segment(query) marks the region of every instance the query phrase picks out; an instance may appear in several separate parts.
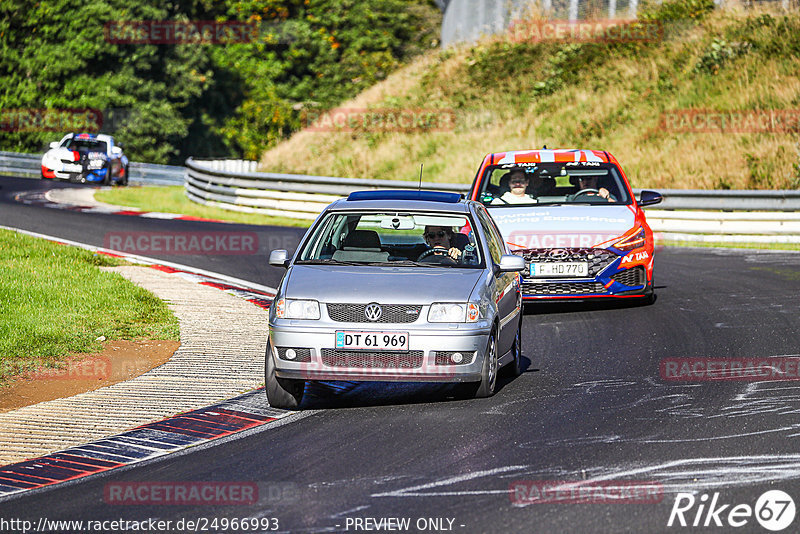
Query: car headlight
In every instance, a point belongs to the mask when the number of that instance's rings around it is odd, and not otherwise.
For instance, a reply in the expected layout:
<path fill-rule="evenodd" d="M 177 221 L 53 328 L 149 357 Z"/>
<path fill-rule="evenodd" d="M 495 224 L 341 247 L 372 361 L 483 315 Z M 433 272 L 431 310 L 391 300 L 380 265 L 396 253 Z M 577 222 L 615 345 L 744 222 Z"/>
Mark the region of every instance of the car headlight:
<path fill-rule="evenodd" d="M 433 303 L 430 307 L 428 314 L 428 322 L 432 322 L 436 323 L 443 322 L 476 322 L 479 317 L 479 308 L 477 303 Z"/>
<path fill-rule="evenodd" d="M 316 320 L 320 318 L 320 310 L 318 301 L 313 300 L 290 299 L 282 298 L 276 302 L 276 318 L 295 319 L 301 319 Z"/>
<path fill-rule="evenodd" d="M 644 228 L 638 227 L 639 230 L 628 236 L 623 238 L 614 244 L 613 246 L 622 251 L 627 251 L 644 246 L 646 241 L 646 236 Z"/>

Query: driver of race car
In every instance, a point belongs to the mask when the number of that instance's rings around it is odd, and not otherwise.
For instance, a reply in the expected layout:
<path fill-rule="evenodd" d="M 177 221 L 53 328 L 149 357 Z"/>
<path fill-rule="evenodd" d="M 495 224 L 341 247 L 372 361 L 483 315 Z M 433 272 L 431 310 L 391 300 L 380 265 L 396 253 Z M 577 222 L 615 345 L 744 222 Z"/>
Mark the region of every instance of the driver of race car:
<path fill-rule="evenodd" d="M 594 191 L 589 191 L 582 193 L 582 195 L 593 196 L 599 196 L 604 198 L 609 202 L 616 202 L 616 199 L 605 187 L 597 188 L 597 176 L 593 175 L 587 175 L 577 177 L 578 185 L 578 192 L 588 189 Z"/>
<path fill-rule="evenodd" d="M 452 228 L 440 226 L 426 226 L 424 232 L 423 236 L 426 243 L 429 247 L 442 249 L 441 252 L 434 252 L 434 255 L 446 255 L 455 261 L 459 261 L 462 255 L 462 251 L 458 248 L 452 245 L 453 233 Z"/>

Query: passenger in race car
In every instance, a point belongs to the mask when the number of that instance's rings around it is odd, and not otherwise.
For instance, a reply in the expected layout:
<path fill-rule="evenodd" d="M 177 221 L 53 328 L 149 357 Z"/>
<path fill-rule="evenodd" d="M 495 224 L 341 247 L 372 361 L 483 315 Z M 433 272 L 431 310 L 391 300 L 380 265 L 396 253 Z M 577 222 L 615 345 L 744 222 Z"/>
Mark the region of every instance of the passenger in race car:
<path fill-rule="evenodd" d="M 504 192 L 501 196 L 492 200 L 491 205 L 514 204 L 523 204 L 536 203 L 537 199 L 531 196 L 526 193 L 529 184 L 529 180 L 525 172 L 520 169 L 514 169 L 501 178 L 501 190 L 507 182 L 508 191 Z"/>

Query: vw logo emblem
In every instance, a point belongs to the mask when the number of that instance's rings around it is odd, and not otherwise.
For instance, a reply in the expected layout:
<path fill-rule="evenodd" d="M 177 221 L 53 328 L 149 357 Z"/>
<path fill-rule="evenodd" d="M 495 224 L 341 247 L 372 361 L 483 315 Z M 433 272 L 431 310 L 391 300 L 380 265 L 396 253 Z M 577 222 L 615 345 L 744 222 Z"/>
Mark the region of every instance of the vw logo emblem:
<path fill-rule="evenodd" d="M 366 306 L 364 313 L 367 319 L 371 321 L 377 321 L 381 318 L 382 314 L 382 309 L 380 305 L 376 303 L 371 303 Z"/>
<path fill-rule="evenodd" d="M 569 251 L 565 249 L 553 249 L 548 254 L 550 258 L 557 259 L 566 259 L 569 255 Z"/>

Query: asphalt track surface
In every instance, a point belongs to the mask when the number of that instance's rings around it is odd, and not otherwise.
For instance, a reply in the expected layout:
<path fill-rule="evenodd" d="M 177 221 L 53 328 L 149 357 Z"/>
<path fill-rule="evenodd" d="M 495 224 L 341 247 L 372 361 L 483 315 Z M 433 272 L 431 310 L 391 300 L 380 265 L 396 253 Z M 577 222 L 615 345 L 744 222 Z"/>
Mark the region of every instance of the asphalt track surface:
<path fill-rule="evenodd" d="M 0 501 L 0 518 L 38 520 L 169 520 L 277 518 L 280 532 L 381 532 L 372 521 L 409 517 L 410 531 L 479 533 L 510 532 L 767 532 L 752 515 L 735 529 L 726 522 L 734 504 L 754 505 L 766 490 L 783 490 L 800 506 L 800 381 L 672 381 L 661 378 L 663 361 L 675 358 L 749 358 L 797 355 L 800 324 L 800 253 L 665 248 L 656 253 L 657 303 L 647 307 L 625 303 L 528 306 L 524 320 L 523 350 L 528 368 L 520 378 L 503 381 L 492 399 L 454 400 L 448 385 L 323 383 L 307 387 L 303 413 L 278 426 L 267 426 L 171 456 Z M 297 230 L 77 213 L 16 204 L 12 192 L 55 185 L 31 180 L 0 178 L 0 224 L 102 246 L 106 231 L 258 231 L 262 247 L 298 240 Z M 255 505 L 115 505 L 103 500 L 108 484 L 175 481 L 257 483 L 259 490 Z M 521 481 L 574 481 L 655 483 L 662 493 L 656 503 L 514 503 L 510 487 Z M 162 258 L 275 287 L 281 272 L 266 266 L 266 252 L 252 255 L 224 256 L 170 256 Z M 698 502 L 684 514 L 688 527 L 666 526 L 678 492 L 693 493 Z M 702 527 L 716 492 L 719 506 L 728 505 L 719 516 L 723 527 Z M 705 503 L 698 527 L 691 527 L 703 499 Z M 785 532 L 797 532 L 800 521 L 797 517 Z M 428 518 L 439 519 L 443 528 L 432 528 Z M 244 531 L 217 527 L 210 532 Z"/>

